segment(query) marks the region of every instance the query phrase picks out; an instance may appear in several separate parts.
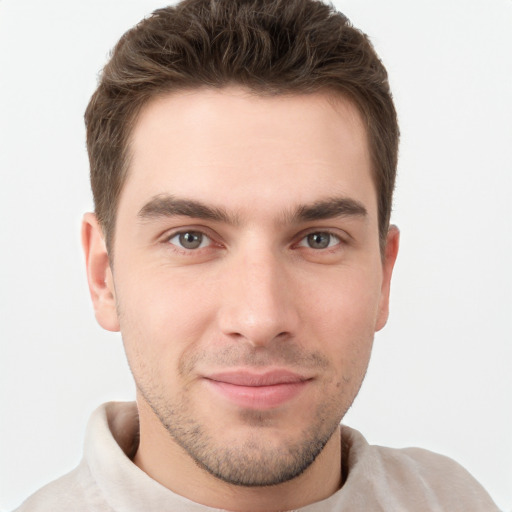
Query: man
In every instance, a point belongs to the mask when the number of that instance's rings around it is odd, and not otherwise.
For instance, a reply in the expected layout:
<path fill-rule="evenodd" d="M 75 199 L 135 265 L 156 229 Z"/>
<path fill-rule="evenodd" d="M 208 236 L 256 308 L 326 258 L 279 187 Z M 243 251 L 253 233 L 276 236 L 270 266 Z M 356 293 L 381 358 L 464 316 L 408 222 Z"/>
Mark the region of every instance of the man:
<path fill-rule="evenodd" d="M 235 511 L 330 510 L 497 510 L 488 495 L 466 471 L 449 459 L 419 449 L 397 450 L 369 446 L 360 433 L 339 424 L 358 392 L 368 364 L 374 333 L 386 324 L 391 276 L 398 249 L 398 229 L 389 225 L 398 149 L 398 126 L 385 71 L 367 38 L 327 5 L 313 0 L 264 1 L 188 0 L 175 7 L 159 10 L 121 38 L 85 114 L 95 213 L 84 216 L 83 239 L 90 290 L 98 323 L 107 330 L 120 331 L 137 389 L 137 404 L 108 404 L 97 410 L 89 422 L 84 459 L 77 469 L 36 493 L 18 510 L 231 510 Z"/>

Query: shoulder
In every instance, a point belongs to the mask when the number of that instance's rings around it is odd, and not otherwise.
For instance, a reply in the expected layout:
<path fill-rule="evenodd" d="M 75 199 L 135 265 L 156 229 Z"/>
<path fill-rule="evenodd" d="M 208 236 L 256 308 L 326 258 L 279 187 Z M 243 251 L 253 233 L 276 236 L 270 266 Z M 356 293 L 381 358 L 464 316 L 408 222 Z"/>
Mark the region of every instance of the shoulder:
<path fill-rule="evenodd" d="M 400 449 L 369 445 L 359 432 L 343 426 L 343 441 L 348 450 L 348 481 L 352 476 L 354 481 L 366 481 L 372 486 L 376 494 L 393 500 L 396 506 L 416 506 L 418 510 L 479 512 L 499 511 L 487 492 L 467 470 L 450 458 L 421 448 L 406 448 Z"/>
<path fill-rule="evenodd" d="M 24 501 L 14 512 L 61 512 L 73 510 L 75 512 L 89 511 L 92 503 L 99 498 L 96 494 L 95 487 L 91 476 L 86 465 L 80 464 L 77 468 L 54 481 L 49 483 L 40 489 Z M 111 508 L 102 508 L 107 512 Z"/>
<path fill-rule="evenodd" d="M 36 492 L 22 503 L 14 512 L 88 512 L 93 511 L 109 512 L 113 509 L 107 503 L 103 487 L 108 480 L 105 474 L 109 472 L 111 462 L 113 468 L 111 473 L 115 474 L 119 467 L 127 463 L 128 459 L 123 449 L 132 449 L 136 419 L 136 409 L 133 403 L 108 403 L 102 405 L 93 412 L 88 424 L 84 446 L 84 456 L 79 464 L 74 470 L 46 485 Z M 118 440 L 114 437 L 111 428 L 115 430 Z M 113 485 L 117 485 L 117 480 L 113 478 Z"/>

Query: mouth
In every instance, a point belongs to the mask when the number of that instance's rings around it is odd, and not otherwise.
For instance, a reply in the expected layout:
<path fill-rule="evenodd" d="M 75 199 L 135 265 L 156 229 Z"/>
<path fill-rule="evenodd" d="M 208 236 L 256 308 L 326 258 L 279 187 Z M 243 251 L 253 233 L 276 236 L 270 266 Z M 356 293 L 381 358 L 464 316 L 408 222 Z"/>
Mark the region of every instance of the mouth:
<path fill-rule="evenodd" d="M 307 388 L 312 379 L 287 370 L 277 370 L 258 373 L 244 370 L 237 370 L 212 374 L 204 378 L 206 383 L 212 391 L 234 405 L 245 408 L 260 410 L 274 409 L 291 401 Z"/>

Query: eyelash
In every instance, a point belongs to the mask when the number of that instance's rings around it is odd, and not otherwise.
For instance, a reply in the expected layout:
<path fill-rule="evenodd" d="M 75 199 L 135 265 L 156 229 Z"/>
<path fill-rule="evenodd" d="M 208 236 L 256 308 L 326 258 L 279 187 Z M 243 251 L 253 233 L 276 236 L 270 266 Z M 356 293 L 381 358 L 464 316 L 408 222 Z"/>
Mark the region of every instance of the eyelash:
<path fill-rule="evenodd" d="M 208 249 L 215 245 L 221 247 L 222 243 L 217 243 L 212 236 L 206 233 L 201 229 L 193 229 L 179 230 L 165 237 L 165 242 L 173 247 L 173 250 L 183 255 L 193 255 Z M 338 234 L 328 230 L 320 230 L 316 229 L 305 233 L 301 233 L 298 241 L 292 245 L 293 248 L 302 247 L 314 251 L 315 253 L 326 252 L 335 252 L 339 246 L 345 245 L 348 242 Z M 200 235 L 204 237 L 197 248 L 188 248 L 184 247 L 170 241 L 177 238 L 188 234 Z M 330 238 L 328 247 L 319 248 L 315 248 L 307 246 L 307 238 L 312 235 L 326 235 Z M 332 239 L 335 239 L 336 243 L 331 245 Z M 202 245 L 205 242 L 204 238 L 208 241 L 207 245 Z"/>
<path fill-rule="evenodd" d="M 172 246 L 172 250 L 176 252 L 180 255 L 192 256 L 209 249 L 214 245 L 221 246 L 221 244 L 215 242 L 213 237 L 209 235 L 202 229 L 187 229 L 183 230 L 177 231 L 166 236 L 164 242 L 170 246 Z M 194 234 L 201 235 L 203 238 L 199 247 L 193 249 L 180 246 L 176 243 L 170 241 L 176 238 L 183 236 L 189 234 Z M 206 238 L 207 245 L 203 246 L 204 240 Z"/>
<path fill-rule="evenodd" d="M 326 251 L 328 250 L 333 251 L 339 245 L 343 244 L 343 239 L 338 235 L 328 230 L 316 230 L 305 234 L 299 241 L 296 246 L 306 247 L 315 251 Z M 307 239 L 313 235 L 326 235 L 329 237 L 329 241 L 327 247 L 315 248 L 306 245 L 302 245 L 304 241 L 307 244 L 309 240 Z M 337 242 L 333 245 L 331 245 L 331 242 L 334 238 Z"/>

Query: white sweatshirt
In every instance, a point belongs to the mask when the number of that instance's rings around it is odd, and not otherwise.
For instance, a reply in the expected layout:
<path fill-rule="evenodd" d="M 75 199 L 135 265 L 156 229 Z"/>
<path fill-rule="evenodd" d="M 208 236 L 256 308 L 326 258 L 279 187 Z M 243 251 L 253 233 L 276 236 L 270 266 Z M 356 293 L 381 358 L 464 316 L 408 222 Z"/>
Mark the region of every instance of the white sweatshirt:
<path fill-rule="evenodd" d="M 301 508 L 299 512 L 329 512 L 333 511 L 360 512 L 388 511 L 393 512 L 500 512 L 489 495 L 465 469 L 449 458 L 418 448 L 394 449 L 369 445 L 360 433 L 343 425 L 341 429 L 343 453 L 348 475 L 341 489 L 327 499 Z M 135 403 L 112 403 L 103 404 L 92 414 L 87 429 L 83 459 L 73 471 L 42 488 L 23 503 L 15 512 L 214 512 L 219 510 L 198 504 L 171 491 L 152 479 L 131 461 L 137 447 L 138 417 Z"/>

